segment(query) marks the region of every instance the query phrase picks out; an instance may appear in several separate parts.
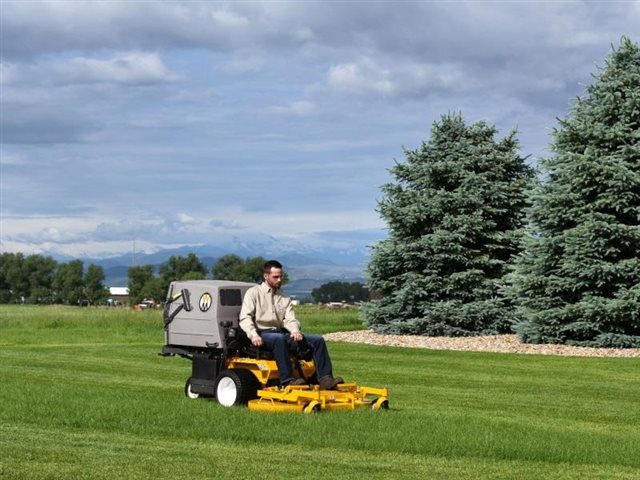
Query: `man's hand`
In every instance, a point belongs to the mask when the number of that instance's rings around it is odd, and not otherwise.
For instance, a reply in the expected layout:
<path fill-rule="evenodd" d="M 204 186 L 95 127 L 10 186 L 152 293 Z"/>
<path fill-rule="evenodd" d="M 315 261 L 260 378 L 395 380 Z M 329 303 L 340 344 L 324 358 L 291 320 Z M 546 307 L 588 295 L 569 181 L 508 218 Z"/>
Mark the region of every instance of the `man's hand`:
<path fill-rule="evenodd" d="M 264 343 L 262 338 L 258 335 L 255 335 L 251 340 L 252 344 L 257 347 L 261 347 Z"/>
<path fill-rule="evenodd" d="M 300 332 L 292 332 L 290 335 L 291 340 L 296 341 L 301 341 L 303 338 L 303 334 Z"/>

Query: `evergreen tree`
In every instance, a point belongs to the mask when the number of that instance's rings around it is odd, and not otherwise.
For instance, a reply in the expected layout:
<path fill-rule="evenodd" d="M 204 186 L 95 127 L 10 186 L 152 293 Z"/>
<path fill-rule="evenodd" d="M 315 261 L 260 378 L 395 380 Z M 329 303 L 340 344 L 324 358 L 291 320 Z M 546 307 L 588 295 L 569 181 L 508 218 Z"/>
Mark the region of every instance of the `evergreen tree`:
<path fill-rule="evenodd" d="M 221 280 L 229 280 L 261 283 L 263 278 L 263 266 L 268 260 L 261 256 L 253 257 L 249 257 L 244 260 L 236 254 L 229 254 L 219 258 L 212 268 L 212 275 L 214 279 Z M 285 270 L 282 284 L 286 284 L 288 280 L 288 276 Z"/>
<path fill-rule="evenodd" d="M 229 254 L 219 258 L 212 268 L 212 275 L 213 279 L 224 280 L 237 280 L 244 276 L 244 261 L 240 256 L 233 254 Z"/>
<path fill-rule="evenodd" d="M 461 115 L 447 115 L 433 125 L 430 142 L 413 151 L 405 151 L 406 162 L 397 164 L 390 170 L 396 181 L 381 187 L 385 197 L 379 204 L 378 211 L 389 226 L 389 237 L 374 247 L 368 269 L 368 288 L 376 299 L 363 306 L 364 322 L 377 331 L 387 333 L 463 336 L 509 331 L 512 320 L 510 310 L 498 290 L 513 255 L 517 253 L 525 203 L 525 189 L 533 174 L 518 154 L 518 142 L 514 131 L 496 143 L 496 128 L 480 122 L 467 126 Z"/>
<path fill-rule="evenodd" d="M 167 262 L 160 267 L 160 275 L 167 289 L 171 281 L 186 279 L 187 274 L 191 280 L 193 278 L 193 272 L 201 274 L 201 279 L 205 278 L 208 272 L 208 269 L 195 254 L 189 253 L 186 257 L 178 256 L 171 256 Z"/>
<path fill-rule="evenodd" d="M 57 262 L 53 258 L 40 255 L 30 255 L 24 259 L 24 271 L 27 276 L 29 283 L 29 289 L 28 302 L 33 303 L 52 303 L 54 299 L 52 289 L 52 284 L 53 276 L 57 266 Z"/>
<path fill-rule="evenodd" d="M 105 301 L 108 296 L 108 289 L 105 288 L 104 284 L 105 276 L 103 268 L 97 265 L 91 264 L 85 273 L 84 280 L 85 298 L 92 304 L 97 304 Z"/>
<path fill-rule="evenodd" d="M 562 343 L 585 346 L 640 347 L 640 50 L 638 44 L 624 37 L 619 48 L 613 51 L 591 85 L 587 88 L 585 97 L 578 100 L 554 133 L 553 156 L 542 163 L 547 178 L 534 195 L 531 213 L 531 233 L 512 279 L 520 321 L 516 329 L 524 341 L 530 343 Z"/>
<path fill-rule="evenodd" d="M 144 284 L 139 294 L 138 301 L 135 303 L 138 303 L 144 299 L 151 299 L 157 302 L 161 302 L 165 300 L 167 294 L 168 286 L 166 286 L 161 278 L 153 276 Z M 202 274 L 196 273 L 198 277 L 197 279 L 202 279 Z"/>
<path fill-rule="evenodd" d="M 25 263 L 25 256 L 21 253 L 3 253 L 0 257 L 0 289 L 1 287 L 0 296 L 4 303 L 24 303 L 28 299 L 30 292 L 29 276 L 26 274 Z"/>
<path fill-rule="evenodd" d="M 54 294 L 58 300 L 66 304 L 73 305 L 77 305 L 83 297 L 83 262 L 80 260 L 73 260 L 68 263 L 59 265 L 53 276 L 52 283 Z"/>
<path fill-rule="evenodd" d="M 312 290 L 311 295 L 316 302 L 344 302 L 351 303 L 365 301 L 369 299 L 369 291 L 362 283 L 356 282 L 351 282 L 333 281 L 324 284 L 319 287 Z"/>
<path fill-rule="evenodd" d="M 154 276 L 154 266 L 150 264 L 142 266 L 133 266 L 128 269 L 128 277 L 129 301 L 131 305 L 135 305 L 144 299 L 146 294 L 148 294 L 150 289 L 151 288 L 146 286 L 152 282 L 157 283 L 161 281 Z M 163 282 L 160 287 L 159 285 L 156 290 L 163 290 L 166 292 Z"/>
<path fill-rule="evenodd" d="M 0 303 L 18 302 L 41 303 L 52 303 L 54 299 L 52 288 L 52 279 L 58 263 L 52 258 L 39 255 L 31 255 L 26 257 L 21 253 L 5 253 L 0 255 Z"/>

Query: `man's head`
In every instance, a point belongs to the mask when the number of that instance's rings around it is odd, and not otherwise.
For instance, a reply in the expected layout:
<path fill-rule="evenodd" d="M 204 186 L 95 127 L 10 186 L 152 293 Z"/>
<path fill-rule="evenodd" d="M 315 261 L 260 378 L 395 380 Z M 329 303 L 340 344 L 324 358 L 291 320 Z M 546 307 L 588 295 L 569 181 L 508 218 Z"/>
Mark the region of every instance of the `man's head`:
<path fill-rule="evenodd" d="M 280 288 L 283 278 L 283 267 L 278 261 L 274 260 L 268 260 L 263 266 L 263 276 L 264 280 L 270 288 L 276 289 Z"/>

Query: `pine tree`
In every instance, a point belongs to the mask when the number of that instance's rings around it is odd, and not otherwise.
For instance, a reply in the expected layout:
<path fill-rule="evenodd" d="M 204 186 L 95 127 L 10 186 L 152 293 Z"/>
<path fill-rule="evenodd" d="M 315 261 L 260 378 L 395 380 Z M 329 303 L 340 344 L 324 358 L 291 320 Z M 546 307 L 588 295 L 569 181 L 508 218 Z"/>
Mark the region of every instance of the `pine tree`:
<path fill-rule="evenodd" d="M 584 346 L 640 347 L 640 50 L 639 45 L 624 37 L 618 50 L 614 50 L 587 90 L 584 98 L 579 98 L 554 133 L 553 156 L 541 163 L 547 178 L 534 195 L 530 217 L 531 231 L 523 254 L 512 279 L 520 319 L 516 329 L 524 341 L 530 343 L 562 343 Z"/>
<path fill-rule="evenodd" d="M 368 286 L 375 300 L 363 306 L 364 322 L 378 332 L 387 333 L 462 336 L 510 331 L 512 311 L 498 291 L 503 277 L 510 267 L 511 259 L 518 249 L 526 196 L 525 189 L 534 174 L 518 153 L 518 142 L 514 131 L 499 141 L 495 140 L 497 129 L 482 122 L 467 126 L 461 115 L 446 115 L 432 126 L 430 141 L 414 151 L 405 151 L 406 162 L 396 164 L 390 171 L 395 181 L 381 187 L 385 197 L 379 204 L 378 211 L 389 226 L 389 238 L 374 246 L 368 269 Z"/>

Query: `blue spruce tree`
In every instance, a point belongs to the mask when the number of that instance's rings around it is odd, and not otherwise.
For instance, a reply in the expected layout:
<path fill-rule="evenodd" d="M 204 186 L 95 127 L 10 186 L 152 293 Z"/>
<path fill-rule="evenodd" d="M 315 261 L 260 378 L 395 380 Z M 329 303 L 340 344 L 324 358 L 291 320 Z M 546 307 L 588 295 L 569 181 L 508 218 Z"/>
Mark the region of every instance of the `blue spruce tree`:
<path fill-rule="evenodd" d="M 516 329 L 523 341 L 530 343 L 560 343 L 583 346 L 614 347 L 640 347 L 640 50 L 637 44 L 624 37 L 620 47 L 611 54 L 583 98 L 579 99 L 554 133 L 553 156 L 542 163 L 546 179 L 534 195 L 530 217 L 531 231 L 512 279 L 513 291 L 517 301 L 519 322 Z"/>
<path fill-rule="evenodd" d="M 414 151 L 405 151 L 406 162 L 396 164 L 390 171 L 395 181 L 383 186 L 384 199 L 379 202 L 378 211 L 389 226 L 389 238 L 374 246 L 368 269 L 368 287 L 376 299 L 363 306 L 364 322 L 378 332 L 443 336 L 465 336 L 509 331 L 513 320 L 512 309 L 499 290 L 504 276 L 509 270 L 512 257 L 518 252 L 526 199 L 525 190 L 533 175 L 518 153 L 518 144 L 514 131 L 498 142 L 495 138 L 497 130 L 483 122 L 467 125 L 461 115 L 446 115 L 432 126 L 430 141 Z"/>

